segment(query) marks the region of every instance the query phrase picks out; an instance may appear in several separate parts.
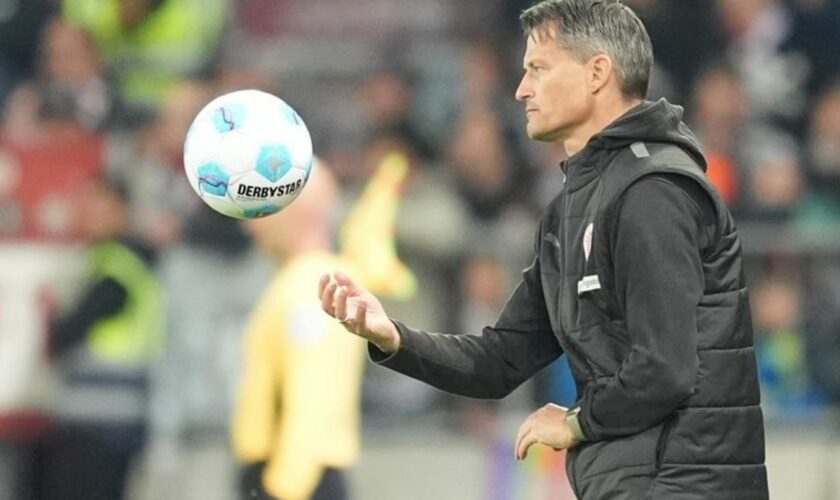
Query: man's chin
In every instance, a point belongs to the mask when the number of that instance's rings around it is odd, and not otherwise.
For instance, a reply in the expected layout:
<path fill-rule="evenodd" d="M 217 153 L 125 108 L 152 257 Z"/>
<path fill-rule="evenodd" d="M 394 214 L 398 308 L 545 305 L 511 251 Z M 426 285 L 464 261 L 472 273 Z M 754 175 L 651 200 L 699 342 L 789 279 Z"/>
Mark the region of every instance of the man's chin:
<path fill-rule="evenodd" d="M 571 127 L 559 127 L 555 126 L 551 127 L 538 127 L 535 123 L 529 122 L 526 128 L 526 132 L 530 139 L 541 142 L 553 142 L 564 141 L 571 134 Z"/>
<path fill-rule="evenodd" d="M 552 131 L 533 129 L 529 128 L 527 129 L 527 133 L 530 139 L 541 142 L 553 142 L 557 140 L 558 134 L 556 131 Z"/>

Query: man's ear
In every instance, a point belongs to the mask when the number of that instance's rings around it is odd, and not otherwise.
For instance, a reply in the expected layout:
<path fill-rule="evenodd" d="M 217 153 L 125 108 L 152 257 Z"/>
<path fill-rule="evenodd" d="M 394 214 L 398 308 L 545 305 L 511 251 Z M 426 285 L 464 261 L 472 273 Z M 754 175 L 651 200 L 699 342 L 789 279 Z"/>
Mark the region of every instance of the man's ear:
<path fill-rule="evenodd" d="M 613 71 L 614 67 L 612 60 L 608 55 L 601 53 L 592 57 L 587 64 L 588 78 L 588 82 L 590 93 L 595 94 L 601 91 L 615 76 Z"/>

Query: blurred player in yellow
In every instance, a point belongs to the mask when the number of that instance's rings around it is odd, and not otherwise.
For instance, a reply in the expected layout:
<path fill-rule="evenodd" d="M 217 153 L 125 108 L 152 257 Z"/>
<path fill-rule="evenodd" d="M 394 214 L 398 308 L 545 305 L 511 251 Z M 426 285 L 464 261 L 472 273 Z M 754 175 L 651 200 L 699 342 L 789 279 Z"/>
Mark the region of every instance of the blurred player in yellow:
<path fill-rule="evenodd" d="M 255 309 L 246 334 L 246 362 L 233 423 L 233 443 L 236 456 L 244 465 L 240 483 L 241 499 L 342 500 L 349 496 L 343 471 L 355 463 L 359 454 L 361 387 L 366 348 L 363 340 L 346 334 L 341 324 L 324 313 L 317 298 L 306 291 L 322 274 L 338 267 L 350 269 L 356 278 L 392 297 L 410 295 L 414 287 L 413 275 L 397 260 L 393 242 L 393 224 L 402 181 L 408 168 L 401 156 L 387 157 L 350 214 L 341 232 L 342 254 L 332 252 L 339 197 L 335 182 L 327 167 L 318 164 L 301 196 L 281 213 L 245 223 L 257 246 L 276 261 L 280 269 Z"/>

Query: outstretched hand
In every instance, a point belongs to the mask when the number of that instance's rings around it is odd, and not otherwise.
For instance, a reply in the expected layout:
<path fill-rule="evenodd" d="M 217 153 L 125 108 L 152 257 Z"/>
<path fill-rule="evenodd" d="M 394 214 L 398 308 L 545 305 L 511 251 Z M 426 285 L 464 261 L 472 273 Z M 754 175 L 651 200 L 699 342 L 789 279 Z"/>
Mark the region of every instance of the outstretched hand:
<path fill-rule="evenodd" d="M 387 315 L 379 300 L 372 294 L 358 285 L 346 274 L 342 272 L 322 275 L 319 284 L 319 295 L 323 309 L 326 313 L 340 321 L 347 330 L 369 341 L 382 351 L 386 353 L 392 353 L 398 350 L 400 342 L 400 337 L 396 327 Z"/>

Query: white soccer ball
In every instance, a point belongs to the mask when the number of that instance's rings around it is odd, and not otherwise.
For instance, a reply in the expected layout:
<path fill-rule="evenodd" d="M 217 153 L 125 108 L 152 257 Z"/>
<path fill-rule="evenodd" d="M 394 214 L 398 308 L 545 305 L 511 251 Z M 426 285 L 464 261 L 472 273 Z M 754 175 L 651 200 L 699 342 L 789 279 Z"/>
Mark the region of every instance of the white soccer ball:
<path fill-rule="evenodd" d="M 255 90 L 242 90 L 223 95 L 208 103 L 198 114 L 189 129 L 184 143 L 184 163 L 186 174 L 193 189 L 211 208 L 227 216 L 244 219 L 266 216 L 276 213 L 296 199 L 306 184 L 313 166 L 313 156 L 311 140 L 307 127 L 296 111 L 282 100 L 270 94 Z"/>

